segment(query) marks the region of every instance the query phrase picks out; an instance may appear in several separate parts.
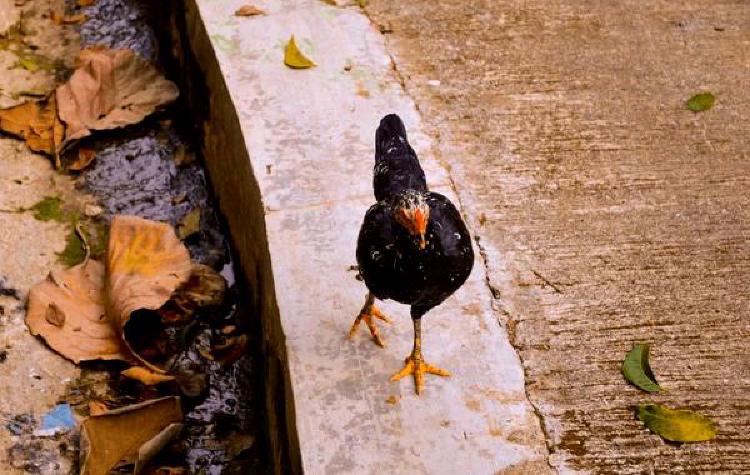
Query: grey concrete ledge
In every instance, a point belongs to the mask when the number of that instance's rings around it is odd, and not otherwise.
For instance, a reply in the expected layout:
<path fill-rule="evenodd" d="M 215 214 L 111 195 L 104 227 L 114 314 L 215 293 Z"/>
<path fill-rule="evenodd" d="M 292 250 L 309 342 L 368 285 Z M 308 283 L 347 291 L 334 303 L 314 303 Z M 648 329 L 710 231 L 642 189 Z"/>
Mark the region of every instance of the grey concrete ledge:
<path fill-rule="evenodd" d="M 185 67 L 200 75 L 202 84 L 189 91 L 193 102 L 203 102 L 204 153 L 213 184 L 241 260 L 254 307 L 262 318 L 267 357 L 267 398 L 276 470 L 314 474 L 419 473 L 442 474 L 542 473 L 548 470 L 543 434 L 525 395 L 522 367 L 493 311 L 483 263 L 478 260 L 471 278 L 457 294 L 425 317 L 423 350 L 430 361 L 453 372 L 451 379 L 429 378 L 424 395 L 416 397 L 411 378 L 392 384 L 387 377 L 400 368 L 412 345 L 411 324 L 406 307 L 387 302 L 381 306 L 395 321 L 382 329 L 389 346 L 383 350 L 373 345 L 365 329 L 351 342 L 344 337 L 361 305 L 367 288 L 351 273 L 358 230 L 365 211 L 373 202 L 371 187 L 375 129 L 382 115 L 393 112 L 402 115 L 434 189 L 455 198 L 447 173 L 433 156 L 433 142 L 423 130 L 414 102 L 402 91 L 381 36 L 358 9 L 333 7 L 319 0 L 271 0 L 254 2 L 268 15 L 249 18 L 234 17 L 233 13 L 243 2 L 236 0 L 192 0 L 174 10 L 172 20 L 183 33 L 173 40 L 194 59 L 181 58 Z M 318 66 L 308 70 L 291 70 L 282 63 L 284 45 L 292 34 Z"/>

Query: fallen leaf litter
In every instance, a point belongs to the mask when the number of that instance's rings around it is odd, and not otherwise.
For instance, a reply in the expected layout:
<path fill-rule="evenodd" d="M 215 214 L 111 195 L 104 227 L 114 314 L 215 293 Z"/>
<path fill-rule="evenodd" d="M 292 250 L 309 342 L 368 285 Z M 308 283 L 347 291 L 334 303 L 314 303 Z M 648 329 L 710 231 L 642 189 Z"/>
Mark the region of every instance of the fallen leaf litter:
<path fill-rule="evenodd" d="M 70 386 L 69 400 L 76 413 L 91 416 L 82 423 L 88 437 L 84 473 L 105 473 L 113 466 L 92 456 L 103 442 L 89 428 L 93 421 L 114 411 L 140 411 L 131 404 L 150 404 L 156 394 L 151 387 L 190 398 L 186 412 L 123 459 L 136 470 L 181 432 L 180 421 L 191 427 L 182 461 L 189 466 L 164 465 L 164 469 L 176 473 L 226 466 L 235 458 L 247 457 L 247 450 L 257 447 L 256 436 L 247 432 L 252 401 L 243 395 L 252 380 L 246 349 L 249 339 L 237 316 L 241 310 L 229 283 L 213 268 L 225 270 L 232 265 L 205 187 L 205 180 L 190 148 L 169 121 L 146 121 L 146 125 L 100 139 L 96 132 L 135 124 L 160 111 L 177 97 L 177 88 L 152 68 L 153 37 L 142 10 L 125 18 L 137 25 L 127 37 L 97 45 L 102 28 L 92 29 L 114 13 L 148 8 L 125 0 L 78 1 L 86 10 L 56 15 L 49 21 L 67 24 L 80 23 L 84 42 L 93 38 L 70 79 L 53 94 L 31 91 L 36 99 L 1 112 L 0 128 L 26 140 L 30 148 L 54 157 L 56 167 L 83 173 L 81 183 L 95 192 L 116 184 L 104 176 L 131 144 L 149 144 L 140 157 L 165 163 L 154 170 L 167 172 L 150 176 L 178 183 L 174 191 L 177 201 L 167 194 L 169 207 L 150 206 L 133 192 L 126 202 L 105 198 L 97 212 L 72 211 L 59 197 L 49 196 L 31 210 L 37 219 L 55 221 L 71 226 L 71 236 L 65 251 L 74 261 L 69 269 L 54 269 L 31 293 L 27 318 L 31 330 L 43 336 L 51 347 L 73 361 L 118 359 L 135 365 L 110 374 L 84 369 L 84 377 Z M 108 239 L 100 240 L 88 219 L 113 219 Z M 139 324 L 147 331 L 157 326 L 164 341 L 143 341 L 136 338 Z M 35 59 L 25 59 L 21 67 L 28 71 L 43 69 Z M 233 435 L 224 444 L 214 435 L 228 427 Z M 129 210 L 167 223 L 117 214 Z M 109 382 L 109 387 L 84 382 L 88 377 Z M 209 358 L 201 358 L 199 348 L 207 349 Z M 136 54 L 122 46 L 138 46 Z M 32 449 L 20 444 L 13 451 Z M 138 190 L 147 193 L 163 194 L 156 190 Z M 175 396 L 177 407 L 186 405 Z"/>

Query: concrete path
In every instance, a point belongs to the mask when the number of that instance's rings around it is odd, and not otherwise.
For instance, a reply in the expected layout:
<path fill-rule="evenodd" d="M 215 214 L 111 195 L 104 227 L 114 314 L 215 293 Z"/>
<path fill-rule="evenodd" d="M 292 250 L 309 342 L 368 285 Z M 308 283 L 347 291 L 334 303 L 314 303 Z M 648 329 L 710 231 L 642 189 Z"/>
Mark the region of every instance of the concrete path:
<path fill-rule="evenodd" d="M 387 378 L 401 367 L 412 345 L 412 329 L 407 307 L 387 303 L 382 307 L 396 322 L 383 330 L 387 349 L 376 348 L 363 328 L 352 342 L 344 338 L 364 300 L 366 289 L 349 268 L 355 263 L 356 237 L 366 209 L 375 202 L 371 191 L 375 130 L 383 114 L 397 112 L 404 118 L 415 149 L 420 154 L 432 188 L 455 198 L 448 175 L 435 157 L 432 141 L 424 132 L 414 103 L 404 92 L 385 49 L 384 39 L 357 6 L 337 7 L 315 0 L 265 1 L 257 4 L 267 15 L 240 19 L 232 14 L 244 2 L 198 0 L 187 8 L 187 30 L 211 97 L 205 148 L 208 166 L 249 280 L 257 282 L 265 262 L 260 240 L 265 233 L 273 285 L 259 289 L 271 358 L 288 359 L 287 396 L 294 401 L 286 408 L 291 441 L 299 436 L 300 466 L 307 474 L 449 474 L 546 473 L 549 469 L 542 430 L 526 397 L 521 364 L 494 312 L 483 261 L 478 257 L 473 275 L 457 295 L 425 317 L 424 350 L 430 361 L 455 373 L 450 379 L 429 378 L 424 395 L 416 397 L 411 379 L 392 384 Z M 284 46 L 291 35 L 318 67 L 307 70 L 291 70 L 282 64 Z M 257 183 L 263 214 L 258 218 L 254 194 L 248 183 Z M 279 331 L 271 328 L 280 319 Z"/>
<path fill-rule="evenodd" d="M 389 50 L 426 122 L 424 131 L 439 138 L 440 159 L 450 166 L 462 200 L 480 239 L 497 305 L 523 362 L 529 396 L 543 418 L 553 466 L 562 472 L 621 473 L 747 473 L 750 469 L 750 296 L 747 289 L 750 266 L 750 143 L 746 129 L 750 120 L 750 3 L 731 1 L 628 1 L 620 2 L 540 0 L 511 1 L 371 0 L 365 10 L 387 35 Z M 715 419 L 720 432 L 713 442 L 680 446 L 665 444 L 633 418 L 632 404 L 655 402 L 698 410 Z M 623 357 L 635 341 L 652 342 L 652 367 L 668 393 L 652 397 L 626 385 L 618 370 Z M 706 89 L 717 96 L 715 109 L 697 115 L 684 109 L 685 99 Z"/>

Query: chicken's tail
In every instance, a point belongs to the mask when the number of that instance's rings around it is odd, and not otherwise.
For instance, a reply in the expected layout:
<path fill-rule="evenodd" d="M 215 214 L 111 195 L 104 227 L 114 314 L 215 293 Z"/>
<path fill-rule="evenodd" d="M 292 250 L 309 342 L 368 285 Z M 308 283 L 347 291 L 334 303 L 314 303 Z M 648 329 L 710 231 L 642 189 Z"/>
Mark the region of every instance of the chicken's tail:
<path fill-rule="evenodd" d="M 397 114 L 389 114 L 382 119 L 376 133 L 376 156 L 380 156 L 384 154 L 411 148 L 409 146 L 405 127 L 403 122 Z"/>

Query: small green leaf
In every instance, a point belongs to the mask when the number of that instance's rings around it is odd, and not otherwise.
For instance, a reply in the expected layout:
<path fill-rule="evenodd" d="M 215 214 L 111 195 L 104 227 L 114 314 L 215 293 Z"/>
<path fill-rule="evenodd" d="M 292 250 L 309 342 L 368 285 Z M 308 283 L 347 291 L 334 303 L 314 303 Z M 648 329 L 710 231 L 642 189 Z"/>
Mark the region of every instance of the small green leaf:
<path fill-rule="evenodd" d="M 653 432 L 667 440 L 675 442 L 691 442 L 706 441 L 715 437 L 716 431 L 713 423 L 709 418 L 689 410 L 678 410 L 659 405 L 643 405 L 637 407 L 637 417 Z"/>
<path fill-rule="evenodd" d="M 289 67 L 295 69 L 305 69 L 316 66 L 314 62 L 307 58 L 298 48 L 295 41 L 294 35 L 292 35 L 285 48 L 284 63 Z"/>
<path fill-rule="evenodd" d="M 713 94 L 709 92 L 703 92 L 705 93 L 700 93 L 693 96 L 686 102 L 686 107 L 690 110 L 694 112 L 699 112 L 707 110 L 713 107 L 715 100 L 715 98 Z"/>
<path fill-rule="evenodd" d="M 622 366 L 622 372 L 625 378 L 631 383 L 641 389 L 648 392 L 658 392 L 663 390 L 658 384 L 652 371 L 649 364 L 649 344 L 638 343 L 634 345 L 632 349 L 627 355 Z"/>

